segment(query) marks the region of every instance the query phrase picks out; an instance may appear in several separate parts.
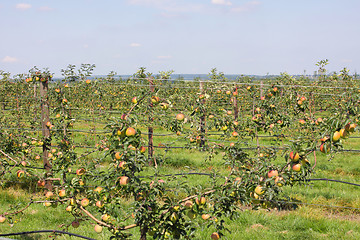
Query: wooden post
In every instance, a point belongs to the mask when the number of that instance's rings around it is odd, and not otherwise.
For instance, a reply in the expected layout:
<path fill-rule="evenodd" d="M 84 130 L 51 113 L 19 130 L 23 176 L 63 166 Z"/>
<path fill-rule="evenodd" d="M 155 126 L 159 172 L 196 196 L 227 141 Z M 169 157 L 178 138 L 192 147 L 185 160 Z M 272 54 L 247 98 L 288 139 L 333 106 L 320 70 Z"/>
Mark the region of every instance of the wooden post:
<path fill-rule="evenodd" d="M 234 120 L 237 120 L 238 119 L 239 111 L 237 99 L 238 91 L 237 92 L 237 87 L 234 88 L 233 96 L 234 112 Z"/>
<path fill-rule="evenodd" d="M 37 84 L 32 84 L 34 85 L 34 89 L 33 93 L 34 97 L 34 101 L 36 104 L 37 92 Z M 37 107 L 35 104 L 34 109 L 34 122 L 38 121 L 37 120 Z"/>
<path fill-rule="evenodd" d="M 205 127 L 206 119 L 205 100 L 205 96 L 202 101 L 201 113 L 200 120 L 200 149 L 205 150 L 205 138 L 206 132 Z M 203 94 L 204 94 L 204 82 L 202 81 L 200 81 L 200 93 Z"/>
<path fill-rule="evenodd" d="M 48 83 L 47 81 L 45 82 L 41 82 L 40 85 L 41 107 L 41 122 L 43 138 L 44 138 L 43 145 L 43 163 L 46 173 L 46 179 L 50 177 L 51 177 L 51 171 L 52 167 L 48 159 L 49 147 L 51 141 L 50 134 L 50 130 L 48 126 L 47 127 L 47 122 L 49 122 L 49 109 L 48 88 Z M 46 180 L 45 183 L 45 188 L 46 188 L 50 191 L 52 191 L 52 181 L 50 180 Z"/>
<path fill-rule="evenodd" d="M 154 151 L 153 144 L 153 127 L 151 126 L 154 119 L 152 115 L 153 114 L 152 107 L 153 109 L 153 104 L 151 100 L 152 94 L 154 91 L 154 86 L 153 79 L 151 78 L 149 78 L 149 84 L 150 94 L 149 105 L 150 111 L 149 118 L 148 137 L 148 152 L 149 164 L 152 165 L 153 151 Z"/>

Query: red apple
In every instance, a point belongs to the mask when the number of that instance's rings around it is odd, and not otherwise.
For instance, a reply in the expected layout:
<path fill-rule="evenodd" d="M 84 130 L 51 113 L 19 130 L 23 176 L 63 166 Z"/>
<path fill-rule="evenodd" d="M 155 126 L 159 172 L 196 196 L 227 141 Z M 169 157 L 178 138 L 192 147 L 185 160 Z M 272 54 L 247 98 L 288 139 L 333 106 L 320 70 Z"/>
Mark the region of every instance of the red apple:
<path fill-rule="evenodd" d="M 279 176 L 278 175 L 278 171 L 276 170 L 271 170 L 268 172 L 268 177 L 270 178 Z"/>
<path fill-rule="evenodd" d="M 258 195 L 262 195 L 264 192 L 264 190 L 262 186 L 258 185 L 255 189 L 254 192 Z"/>
<path fill-rule="evenodd" d="M 130 127 L 126 129 L 125 135 L 128 137 L 134 136 L 136 134 L 136 130 L 134 128 Z"/>
<path fill-rule="evenodd" d="M 79 221 L 75 220 L 71 223 L 72 227 L 77 228 L 78 228 L 80 224 Z"/>
<path fill-rule="evenodd" d="M 24 177 L 25 173 L 23 170 L 18 170 L 17 173 L 17 177 L 20 178 Z"/>
<path fill-rule="evenodd" d="M 135 104 L 137 103 L 137 97 L 133 97 L 131 101 L 134 105 Z"/>
<path fill-rule="evenodd" d="M 66 193 L 65 189 L 61 189 L 58 194 L 60 198 L 61 197 L 65 197 L 66 195 Z"/>
<path fill-rule="evenodd" d="M 213 232 L 215 233 L 212 233 L 211 238 L 212 240 L 216 240 L 220 239 L 220 237 L 218 233 L 217 232 Z"/>
<path fill-rule="evenodd" d="M 106 214 L 105 214 L 101 216 L 101 219 L 105 222 L 106 222 L 110 219 L 110 215 Z"/>
<path fill-rule="evenodd" d="M 81 168 L 76 170 L 76 174 L 79 176 L 83 175 L 86 171 L 84 168 Z"/>
<path fill-rule="evenodd" d="M 194 203 L 190 200 L 186 200 L 188 201 L 185 201 L 184 206 L 187 208 L 192 208 L 193 204 Z"/>
<path fill-rule="evenodd" d="M 119 152 L 116 152 L 115 155 L 115 159 L 120 160 L 123 154 Z"/>
<path fill-rule="evenodd" d="M 123 186 L 128 184 L 130 181 L 129 177 L 125 176 L 120 177 L 120 181 L 119 179 L 120 185 L 124 185 Z"/>
<path fill-rule="evenodd" d="M 84 198 L 82 199 L 80 205 L 81 203 L 81 206 L 85 207 L 89 205 L 90 201 L 88 200 L 90 199 Z"/>
<path fill-rule="evenodd" d="M 298 164 L 294 164 L 292 167 L 292 170 L 296 172 L 300 172 L 301 168 L 301 164 L 299 162 Z"/>
<path fill-rule="evenodd" d="M 94 232 L 101 233 L 103 229 L 103 227 L 99 225 L 95 225 L 94 230 L 96 231 Z"/>
<path fill-rule="evenodd" d="M 300 156 L 298 153 L 291 152 L 289 156 L 290 156 L 290 158 L 293 162 L 297 162 L 299 160 Z"/>
<path fill-rule="evenodd" d="M 176 119 L 179 121 L 184 121 L 185 117 L 186 116 L 182 113 L 180 113 L 176 115 Z"/>

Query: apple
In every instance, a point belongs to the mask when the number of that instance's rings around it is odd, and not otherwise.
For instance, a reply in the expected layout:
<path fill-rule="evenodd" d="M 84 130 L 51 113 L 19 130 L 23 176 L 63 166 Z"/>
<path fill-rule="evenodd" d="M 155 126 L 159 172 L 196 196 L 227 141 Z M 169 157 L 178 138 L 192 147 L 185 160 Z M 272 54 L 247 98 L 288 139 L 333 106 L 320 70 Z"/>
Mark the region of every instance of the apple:
<path fill-rule="evenodd" d="M 324 137 L 320 139 L 321 142 L 325 142 L 331 138 L 327 136 Z"/>
<path fill-rule="evenodd" d="M 292 167 L 292 170 L 296 172 L 300 172 L 301 168 L 301 164 L 299 162 L 298 164 L 294 164 Z"/>
<path fill-rule="evenodd" d="M 275 86 L 272 90 L 274 91 L 272 92 L 277 92 L 278 90 L 277 86 L 276 88 Z"/>
<path fill-rule="evenodd" d="M 69 212 L 71 212 L 73 210 L 73 206 L 69 205 L 70 206 L 67 206 L 65 210 Z"/>
<path fill-rule="evenodd" d="M 137 101 L 137 97 L 133 97 L 131 101 L 134 105 L 135 104 L 139 101 Z"/>
<path fill-rule="evenodd" d="M 229 95 L 231 94 L 231 91 L 227 90 L 229 91 L 226 91 L 226 94 Z"/>
<path fill-rule="evenodd" d="M 118 166 L 120 169 L 125 169 L 126 162 L 125 161 L 121 161 Z"/>
<path fill-rule="evenodd" d="M 234 181 L 234 185 L 236 182 L 236 184 L 240 184 L 240 183 L 242 179 L 243 178 L 237 177 L 236 177 Z"/>
<path fill-rule="evenodd" d="M 221 90 L 219 89 L 215 91 L 217 92 L 215 93 L 220 94 L 221 92 Z"/>
<path fill-rule="evenodd" d="M 173 212 L 170 217 L 170 220 L 174 223 L 178 220 L 178 216 L 177 213 Z"/>
<path fill-rule="evenodd" d="M 43 180 L 38 180 L 37 185 L 39 187 L 44 187 L 45 185 L 45 181 Z"/>
<path fill-rule="evenodd" d="M 303 158 L 301 161 L 301 165 L 303 166 L 310 165 L 310 163 L 308 159 L 307 158 Z"/>
<path fill-rule="evenodd" d="M 271 170 L 268 172 L 268 177 L 270 178 L 279 176 L 278 175 L 278 171 L 276 170 Z"/>
<path fill-rule="evenodd" d="M 64 104 L 68 103 L 68 100 L 64 98 L 62 101 L 63 105 Z"/>
<path fill-rule="evenodd" d="M 160 103 L 160 107 L 164 110 L 167 110 L 169 106 L 169 104 L 165 103 Z"/>
<path fill-rule="evenodd" d="M 346 138 L 349 134 L 349 132 L 345 129 L 341 129 L 340 132 L 340 137 L 342 138 Z"/>
<path fill-rule="evenodd" d="M 176 119 L 179 121 L 184 121 L 185 117 L 186 116 L 182 113 L 180 113 L 176 115 Z"/>
<path fill-rule="evenodd" d="M 42 204 L 46 207 L 50 207 L 52 205 L 51 202 L 45 202 Z"/>
<path fill-rule="evenodd" d="M 238 135 L 239 134 L 235 131 L 231 133 L 233 134 L 232 135 L 233 137 L 237 137 Z"/>
<path fill-rule="evenodd" d="M 3 216 L 0 216 L 0 223 L 4 223 L 6 220 L 7 219 Z"/>
<path fill-rule="evenodd" d="M 127 114 L 122 114 L 121 117 L 122 120 L 126 120 L 127 118 Z"/>
<path fill-rule="evenodd" d="M 97 233 L 101 233 L 103 229 L 103 227 L 99 225 L 96 224 L 94 228 L 95 232 Z"/>
<path fill-rule="evenodd" d="M 123 186 L 128 184 L 130 181 L 129 177 L 125 176 L 120 177 L 120 181 L 119 179 L 120 185 L 124 185 Z"/>
<path fill-rule="evenodd" d="M 349 128 L 349 132 L 354 132 L 355 129 L 357 125 L 354 123 L 352 124 L 350 124 Z"/>
<path fill-rule="evenodd" d="M 330 144 L 328 144 L 322 143 L 320 146 L 320 151 L 323 153 L 329 153 L 330 151 Z"/>
<path fill-rule="evenodd" d="M 17 177 L 20 178 L 24 177 L 25 173 L 23 170 L 18 170 L 17 173 Z"/>
<path fill-rule="evenodd" d="M 232 111 L 228 110 L 230 111 L 227 111 L 227 115 L 232 115 Z"/>
<path fill-rule="evenodd" d="M 231 142 L 229 145 L 230 147 L 234 147 L 235 145 L 235 143 Z"/>
<path fill-rule="evenodd" d="M 72 227 L 77 228 L 78 228 L 80 224 L 79 221 L 75 220 L 71 223 Z"/>
<path fill-rule="evenodd" d="M 255 188 L 254 192 L 258 195 L 262 195 L 265 191 L 262 186 L 259 185 Z"/>
<path fill-rule="evenodd" d="M 126 129 L 125 135 L 128 137 L 134 136 L 136 134 L 136 130 L 134 128 L 130 127 Z"/>
<path fill-rule="evenodd" d="M 123 154 L 119 152 L 116 152 L 115 155 L 115 159 L 120 160 Z"/>
<path fill-rule="evenodd" d="M 305 124 L 307 122 L 303 119 L 300 119 L 299 122 L 301 124 Z"/>
<path fill-rule="evenodd" d="M 151 101 L 153 104 L 157 104 L 160 100 L 158 96 L 152 96 L 151 99 Z"/>
<path fill-rule="evenodd" d="M 275 184 L 280 187 L 282 187 L 284 182 L 284 181 L 283 177 L 276 176 L 275 180 Z"/>
<path fill-rule="evenodd" d="M 128 147 L 129 150 L 135 151 L 136 149 L 131 143 Z"/>
<path fill-rule="evenodd" d="M 221 238 L 220 237 L 218 233 L 217 232 L 213 232 L 211 235 L 211 239 L 213 240 L 217 240 Z"/>
<path fill-rule="evenodd" d="M 290 159 L 294 162 L 296 162 L 300 159 L 300 155 L 296 152 L 297 153 L 291 152 L 289 156 L 290 156 Z"/>
<path fill-rule="evenodd" d="M 106 222 L 110 219 L 110 215 L 109 214 L 105 214 L 101 216 L 101 219 L 105 222 Z"/>
<path fill-rule="evenodd" d="M 45 195 L 46 199 L 49 199 L 53 197 L 54 196 L 53 192 L 49 191 L 48 192 L 47 191 Z"/>
<path fill-rule="evenodd" d="M 186 200 L 188 201 L 185 201 L 184 206 L 187 208 L 192 208 L 193 204 L 194 203 L 190 200 Z"/>
<path fill-rule="evenodd" d="M 96 204 L 97 207 L 100 208 L 104 207 L 104 203 L 101 201 L 97 201 Z"/>
<path fill-rule="evenodd" d="M 85 82 L 87 83 L 85 84 L 90 84 L 91 82 L 90 78 L 89 80 L 88 78 Z"/>
<path fill-rule="evenodd" d="M 61 197 L 65 197 L 66 195 L 66 193 L 65 189 L 61 189 L 58 194 L 60 198 Z"/>
<path fill-rule="evenodd" d="M 83 175 L 86 171 L 84 168 L 81 168 L 76 170 L 76 174 L 79 176 Z"/>
<path fill-rule="evenodd" d="M 208 214 L 202 214 L 202 216 L 201 216 L 203 220 L 208 220 L 211 216 Z"/>
<path fill-rule="evenodd" d="M 226 126 L 222 126 L 221 129 L 223 131 L 225 131 L 229 128 Z"/>
<path fill-rule="evenodd" d="M 90 199 L 84 198 L 82 199 L 80 205 L 81 203 L 81 206 L 85 207 L 89 205 L 90 201 L 88 200 Z"/>
<path fill-rule="evenodd" d="M 103 189 L 103 188 L 99 186 L 95 188 L 94 191 L 95 192 L 100 193 Z"/>
<path fill-rule="evenodd" d="M 146 148 L 143 146 L 142 146 L 139 148 L 140 152 L 141 153 L 145 153 L 146 152 Z"/>
<path fill-rule="evenodd" d="M 204 205 L 206 202 L 206 198 L 202 196 L 202 197 L 199 198 L 201 199 L 197 198 L 195 200 L 196 204 L 199 205 Z"/>
<path fill-rule="evenodd" d="M 334 142 L 338 142 L 340 139 L 341 135 L 339 131 L 335 131 L 333 135 L 332 141 Z"/>

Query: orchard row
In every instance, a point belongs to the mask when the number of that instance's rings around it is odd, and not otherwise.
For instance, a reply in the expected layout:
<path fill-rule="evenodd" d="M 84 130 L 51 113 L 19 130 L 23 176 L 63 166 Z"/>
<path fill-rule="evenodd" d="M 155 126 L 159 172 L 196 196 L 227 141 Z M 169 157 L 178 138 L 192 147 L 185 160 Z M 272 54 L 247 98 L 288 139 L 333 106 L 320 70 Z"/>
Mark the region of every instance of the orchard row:
<path fill-rule="evenodd" d="M 128 229 L 138 228 L 142 239 L 186 238 L 194 234 L 197 227 L 204 224 L 214 229 L 214 233 L 208 238 L 218 239 L 226 232 L 225 217 L 235 216 L 239 207 L 245 205 L 268 208 L 283 207 L 277 200 L 283 200 L 282 187 L 286 185 L 297 185 L 307 180 L 315 170 L 317 152 L 331 156 L 343 148 L 344 141 L 356 128 L 359 116 L 359 94 L 357 81 L 344 70 L 339 75 L 321 76 L 317 79 L 296 79 L 286 74 L 271 80 L 256 81 L 242 76 L 236 81 L 228 81 L 223 74 L 212 71 L 208 81 L 171 79 L 169 73 L 163 73 L 157 76 L 148 73 L 142 68 L 129 79 L 120 79 L 111 74 L 104 78 L 92 78 L 80 71 L 78 75 L 70 68 L 64 71 L 64 79 L 53 81 L 51 72 L 32 69 L 29 73 L 11 78 L 5 74 L 0 84 L 0 103 L 2 107 L 0 142 L 1 157 L 0 167 L 2 184 L 17 178 L 22 181 L 36 181 L 40 191 L 45 195 L 36 202 L 49 206 L 61 206 L 74 218 L 66 227 L 76 227 L 89 221 L 94 223 L 96 233 L 107 228 L 116 239 L 129 239 Z M 158 171 L 157 158 L 153 138 L 160 127 L 165 131 L 174 133 L 173 137 L 183 139 L 187 148 L 195 148 L 208 153 L 210 159 L 214 154 L 223 153 L 224 166 L 229 166 L 228 174 L 221 179 L 210 173 L 213 180 L 209 186 L 192 186 L 178 187 L 175 179 L 145 173 Z M 94 131 L 94 149 L 85 153 L 77 150 L 77 146 L 81 145 L 80 131 Z M 245 151 L 244 147 L 255 142 L 249 138 L 258 139 L 261 134 L 273 136 L 272 146 L 263 146 L 257 141 L 254 152 Z M 25 211 L 27 207 L 1 213 L 0 222 L 12 223 L 15 216 Z M 93 126 L 104 126 L 104 134 L 98 134 L 84 123 L 80 124 L 83 119 Z M 284 156 L 283 164 L 275 164 L 275 159 Z M 148 139 L 144 139 L 142 131 L 146 127 Z M 42 169 L 30 168 L 42 165 Z M 213 132 L 217 137 L 210 137 Z M 126 206 L 129 201 L 131 207 Z"/>

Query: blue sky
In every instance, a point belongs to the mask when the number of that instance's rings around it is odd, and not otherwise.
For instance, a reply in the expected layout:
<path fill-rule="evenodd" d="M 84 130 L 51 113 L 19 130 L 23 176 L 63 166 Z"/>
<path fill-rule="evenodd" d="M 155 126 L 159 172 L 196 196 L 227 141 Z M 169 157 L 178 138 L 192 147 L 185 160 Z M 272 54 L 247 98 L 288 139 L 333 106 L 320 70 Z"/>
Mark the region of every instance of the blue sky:
<path fill-rule="evenodd" d="M 360 71 L 360 0 L 204 0 L 200 1 L 182 0 L 56 0 L 0 0 L 0 69 L 13 73 L 24 73 L 34 66 L 42 68 L 49 67 L 51 71 L 60 77 L 60 70 L 71 64 L 92 63 L 96 65 L 95 74 L 107 74 L 111 71 L 115 71 L 119 74 L 132 74 L 140 67 L 145 67 L 151 72 L 174 70 L 175 74 L 188 73 L 209 73 L 213 67 L 227 74 L 279 74 L 284 71 L 293 74 L 313 73 L 317 68 L 314 64 L 323 59 L 329 59 L 328 71 L 339 71 L 346 66 L 351 72 Z"/>

